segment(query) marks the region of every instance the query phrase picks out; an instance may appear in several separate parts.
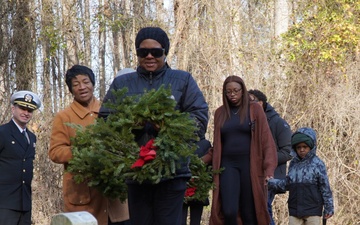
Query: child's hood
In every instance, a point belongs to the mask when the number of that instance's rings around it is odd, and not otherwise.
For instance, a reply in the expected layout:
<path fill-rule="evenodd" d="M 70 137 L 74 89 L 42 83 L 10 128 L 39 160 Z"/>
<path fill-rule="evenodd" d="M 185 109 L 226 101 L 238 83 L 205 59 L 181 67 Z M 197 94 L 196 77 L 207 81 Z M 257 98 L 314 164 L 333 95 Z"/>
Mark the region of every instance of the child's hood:
<path fill-rule="evenodd" d="M 294 132 L 292 136 L 297 135 L 295 134 L 300 133 L 306 135 L 312 139 L 314 144 L 314 147 L 311 149 L 306 158 L 307 158 L 311 155 L 316 155 L 317 144 L 316 141 L 316 133 L 312 128 L 308 127 L 301 127 L 303 128 L 299 128 L 296 132 Z M 294 156 L 297 156 L 296 150 L 292 147 L 292 152 L 290 153 Z"/>

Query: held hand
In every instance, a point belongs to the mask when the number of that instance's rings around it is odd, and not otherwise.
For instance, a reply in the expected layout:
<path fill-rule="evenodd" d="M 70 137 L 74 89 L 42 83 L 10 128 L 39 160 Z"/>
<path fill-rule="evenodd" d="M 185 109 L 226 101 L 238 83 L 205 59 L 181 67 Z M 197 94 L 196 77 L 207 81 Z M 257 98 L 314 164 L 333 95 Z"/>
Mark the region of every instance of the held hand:
<path fill-rule="evenodd" d="M 265 184 L 266 186 L 268 182 L 271 178 L 272 179 L 274 178 L 271 176 L 266 176 L 265 180 Z"/>

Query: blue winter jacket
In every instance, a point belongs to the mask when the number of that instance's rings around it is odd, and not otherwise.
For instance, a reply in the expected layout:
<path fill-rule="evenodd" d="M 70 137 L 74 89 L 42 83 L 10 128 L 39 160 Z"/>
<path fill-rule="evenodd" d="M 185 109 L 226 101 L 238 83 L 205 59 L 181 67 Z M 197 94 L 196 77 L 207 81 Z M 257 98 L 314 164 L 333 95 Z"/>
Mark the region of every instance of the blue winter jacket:
<path fill-rule="evenodd" d="M 175 109 L 181 112 L 188 112 L 190 115 L 196 122 L 199 128 L 198 135 L 200 139 L 205 137 L 205 135 L 208 123 L 208 106 L 203 95 L 196 82 L 190 73 L 184 71 L 171 69 L 167 64 L 162 68 L 154 72 L 147 71 L 140 67 L 137 68 L 137 71 L 119 76 L 114 79 L 103 101 L 103 102 L 114 101 L 114 97 L 111 90 L 117 90 L 126 87 L 128 88 L 127 96 L 143 94 L 145 90 L 158 89 L 161 85 L 165 85 L 165 89 L 171 86 L 172 94 L 177 103 Z M 184 160 L 181 164 L 180 168 L 176 170 L 176 174 L 175 177 L 192 177 L 189 169 L 188 160 Z M 105 117 L 111 112 L 103 106 L 102 106 L 99 113 L 99 117 Z M 144 135 L 153 133 L 153 131 L 146 126 L 143 131 Z M 141 136 L 143 134 L 137 134 L 137 136 Z"/>
<path fill-rule="evenodd" d="M 284 191 L 289 191 L 288 205 L 290 217 L 292 216 L 300 218 L 308 216 L 321 216 L 327 214 L 333 214 L 334 212 L 332 192 L 329 184 L 326 167 L 324 163 L 320 158 L 316 156 L 316 134 L 313 129 L 305 127 L 298 130 L 293 134 L 302 133 L 312 138 L 314 142 L 314 146 L 306 156 L 302 159 L 297 155 L 295 149 L 293 149 L 295 157 L 291 160 L 287 177 L 284 179 L 273 179 L 268 182 L 269 188 Z"/>

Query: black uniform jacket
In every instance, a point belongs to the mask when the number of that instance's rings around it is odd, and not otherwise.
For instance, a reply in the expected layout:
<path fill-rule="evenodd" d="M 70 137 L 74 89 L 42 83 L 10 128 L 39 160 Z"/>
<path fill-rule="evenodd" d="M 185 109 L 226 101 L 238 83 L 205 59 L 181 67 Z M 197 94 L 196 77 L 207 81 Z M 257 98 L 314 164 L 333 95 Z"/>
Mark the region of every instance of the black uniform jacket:
<path fill-rule="evenodd" d="M 33 176 L 33 162 L 35 155 L 36 136 L 28 130 L 27 131 L 30 141 L 30 143 L 28 144 L 16 125 L 12 119 L 9 123 L 0 126 L 0 208 L 21 211 L 31 211 L 31 183 Z"/>

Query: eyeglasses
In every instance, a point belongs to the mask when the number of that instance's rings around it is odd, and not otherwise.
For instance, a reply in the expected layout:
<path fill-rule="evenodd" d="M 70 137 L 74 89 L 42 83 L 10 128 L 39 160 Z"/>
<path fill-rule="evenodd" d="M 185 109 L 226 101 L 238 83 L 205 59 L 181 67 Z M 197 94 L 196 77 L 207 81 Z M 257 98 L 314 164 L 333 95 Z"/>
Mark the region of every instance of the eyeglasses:
<path fill-rule="evenodd" d="M 235 95 L 242 91 L 242 89 L 236 89 L 232 90 L 226 90 L 225 93 L 228 97 L 229 96 L 233 94 L 234 92 Z"/>
<path fill-rule="evenodd" d="M 158 58 L 162 57 L 164 55 L 165 49 L 163 48 L 137 48 L 136 51 L 137 56 L 143 58 L 147 57 L 149 53 L 153 56 L 153 57 Z"/>

